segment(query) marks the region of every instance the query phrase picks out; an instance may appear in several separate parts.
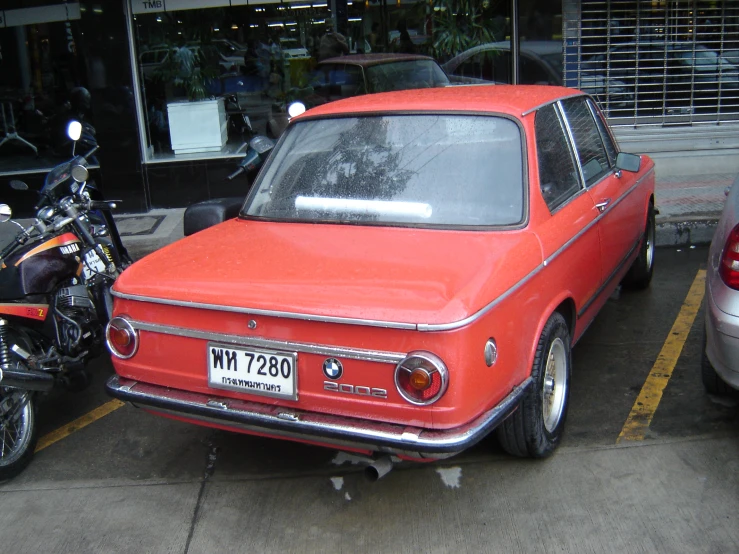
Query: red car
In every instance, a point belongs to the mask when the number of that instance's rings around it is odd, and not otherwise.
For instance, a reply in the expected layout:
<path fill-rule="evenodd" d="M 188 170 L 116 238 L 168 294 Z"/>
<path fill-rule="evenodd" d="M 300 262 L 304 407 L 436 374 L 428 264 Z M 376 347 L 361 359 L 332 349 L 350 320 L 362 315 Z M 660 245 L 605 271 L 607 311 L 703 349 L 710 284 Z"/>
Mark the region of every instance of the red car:
<path fill-rule="evenodd" d="M 652 276 L 654 256 L 654 168 L 650 158 L 621 152 L 593 99 L 579 91 L 559 87 L 494 85 L 435 88 L 361 96 L 327 104 L 294 118 L 261 170 L 238 216 L 157 251 L 128 268 L 114 285 L 115 306 L 106 334 L 117 374 L 106 384 L 109 394 L 150 411 L 207 426 L 322 445 L 371 455 L 392 454 L 408 459 L 444 458 L 471 446 L 495 429 L 505 449 L 515 455 L 541 457 L 550 454 L 562 438 L 570 387 L 571 349 L 619 283 L 646 288 Z"/>

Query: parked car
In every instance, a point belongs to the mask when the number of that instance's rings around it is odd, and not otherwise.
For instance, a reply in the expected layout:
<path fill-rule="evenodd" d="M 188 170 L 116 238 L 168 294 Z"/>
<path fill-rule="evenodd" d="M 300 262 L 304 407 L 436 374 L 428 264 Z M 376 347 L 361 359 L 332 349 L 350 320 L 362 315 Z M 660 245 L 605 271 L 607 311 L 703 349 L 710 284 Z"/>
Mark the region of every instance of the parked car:
<path fill-rule="evenodd" d="M 501 41 L 474 46 L 441 65 L 453 83 L 494 83 L 507 84 L 512 82 L 511 71 L 511 49 L 509 41 Z M 521 84 L 543 84 L 561 86 L 563 82 L 563 53 L 561 41 L 525 41 L 520 44 L 520 59 L 519 78 Z M 594 96 L 601 106 L 609 111 L 626 109 L 633 106 L 633 92 L 628 90 L 623 81 L 604 77 L 607 72 L 591 72 L 582 76 L 580 86 L 582 90 Z"/>
<path fill-rule="evenodd" d="M 114 286 L 114 316 L 106 331 L 116 373 L 107 384 L 108 393 L 144 409 L 202 425 L 315 444 L 371 455 L 425 460 L 446 457 L 475 444 L 497 427 L 502 446 L 513 455 L 547 457 L 561 441 L 567 412 L 572 371 L 571 350 L 620 282 L 642 288 L 650 284 L 654 260 L 654 165 L 648 157 L 621 152 L 594 100 L 579 91 L 551 86 L 459 86 L 366 95 L 329 103 L 294 117 L 258 175 L 237 218 L 209 227 L 151 254 L 124 271 Z"/>
<path fill-rule="evenodd" d="M 714 394 L 726 394 L 739 388 L 739 178 L 736 179 L 728 194 L 723 211 L 710 247 L 706 273 L 705 318 L 701 370 L 702 379 L 707 392 Z"/>
<path fill-rule="evenodd" d="M 224 53 L 225 47 L 221 44 L 194 45 L 190 44 L 186 47 L 193 53 L 198 64 L 207 63 L 218 68 L 217 72 L 222 73 L 236 72 L 244 62 L 243 56 Z M 175 55 L 177 48 L 164 45 L 160 45 L 143 50 L 139 55 L 139 66 L 145 79 L 151 79 L 160 67 L 169 61 L 171 56 Z"/>
<path fill-rule="evenodd" d="M 310 83 L 314 90 L 316 97 L 306 98 L 307 106 L 363 94 L 409 89 L 437 87 L 449 85 L 449 80 L 437 61 L 428 56 L 408 54 L 389 54 L 379 53 L 349 55 L 327 59 L 318 63 L 311 77 Z"/>
<path fill-rule="evenodd" d="M 280 37 L 280 47 L 282 54 L 285 59 L 297 59 L 310 58 L 310 52 L 302 45 L 301 45 L 297 38 L 289 37 Z"/>

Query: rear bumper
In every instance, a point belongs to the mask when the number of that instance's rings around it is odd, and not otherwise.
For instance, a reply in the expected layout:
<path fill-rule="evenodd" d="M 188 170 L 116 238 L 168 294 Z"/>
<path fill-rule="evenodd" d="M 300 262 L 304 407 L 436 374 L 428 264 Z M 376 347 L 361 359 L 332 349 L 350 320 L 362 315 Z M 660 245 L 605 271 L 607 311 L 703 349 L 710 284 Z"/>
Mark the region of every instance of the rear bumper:
<path fill-rule="evenodd" d="M 531 379 L 514 388 L 499 404 L 464 426 L 446 430 L 432 430 L 361 419 L 330 415 L 184 391 L 133 381 L 115 375 L 107 381 L 106 390 L 111 396 L 148 410 L 192 420 L 197 423 L 224 426 L 238 432 L 256 433 L 280 438 L 314 442 L 332 446 L 373 451 L 422 458 L 442 458 L 471 447 L 501 423 L 517 406 Z"/>
<path fill-rule="evenodd" d="M 735 291 L 725 291 L 722 282 L 717 288 L 707 287 L 706 302 L 706 354 L 713 367 L 722 380 L 733 388 L 739 390 L 739 317 L 726 312 L 719 306 L 731 305 L 727 298 L 731 299 L 731 295 L 735 295 Z"/>

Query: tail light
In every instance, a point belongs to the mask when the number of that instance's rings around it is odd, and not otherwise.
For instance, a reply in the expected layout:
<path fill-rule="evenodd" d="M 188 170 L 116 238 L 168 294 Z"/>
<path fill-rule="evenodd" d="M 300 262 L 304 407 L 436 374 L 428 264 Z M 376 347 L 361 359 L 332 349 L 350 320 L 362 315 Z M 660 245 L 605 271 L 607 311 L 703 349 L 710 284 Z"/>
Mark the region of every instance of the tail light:
<path fill-rule="evenodd" d="M 739 290 L 739 225 L 736 225 L 730 233 L 723 251 L 719 271 L 721 277 L 726 285 L 733 289 Z"/>
<path fill-rule="evenodd" d="M 136 352 L 138 347 L 139 337 L 138 333 L 125 318 L 119 317 L 114 317 L 108 324 L 106 328 L 106 343 L 110 352 L 115 356 L 122 359 L 127 359 L 132 357 Z"/>
<path fill-rule="evenodd" d="M 434 403 L 445 393 L 448 386 L 448 371 L 442 360 L 432 353 L 421 351 L 410 352 L 407 357 L 396 366 L 395 373 L 395 382 L 398 392 L 410 403 L 418 405 L 428 405 Z"/>

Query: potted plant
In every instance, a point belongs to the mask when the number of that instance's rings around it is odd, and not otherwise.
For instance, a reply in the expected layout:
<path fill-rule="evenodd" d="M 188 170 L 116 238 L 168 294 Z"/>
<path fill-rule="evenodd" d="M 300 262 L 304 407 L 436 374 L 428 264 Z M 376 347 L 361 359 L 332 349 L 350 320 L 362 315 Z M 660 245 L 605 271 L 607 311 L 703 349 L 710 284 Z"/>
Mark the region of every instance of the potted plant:
<path fill-rule="evenodd" d="M 220 151 L 227 141 L 227 118 L 223 98 L 210 98 L 208 94 L 208 83 L 217 76 L 217 64 L 211 64 L 205 47 L 182 44 L 177 47 L 172 47 L 168 55 L 155 74 L 155 78 L 164 82 L 168 89 L 168 96 L 167 110 L 172 148 L 175 154 Z"/>

